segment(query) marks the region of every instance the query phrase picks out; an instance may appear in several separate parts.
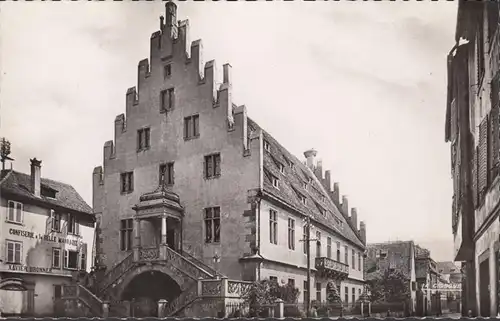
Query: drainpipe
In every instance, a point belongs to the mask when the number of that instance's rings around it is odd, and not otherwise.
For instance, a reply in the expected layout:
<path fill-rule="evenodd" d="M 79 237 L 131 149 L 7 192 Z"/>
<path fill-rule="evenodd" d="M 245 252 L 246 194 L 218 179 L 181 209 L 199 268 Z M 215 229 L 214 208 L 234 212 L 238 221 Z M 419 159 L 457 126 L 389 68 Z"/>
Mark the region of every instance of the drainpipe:
<path fill-rule="evenodd" d="M 257 255 L 261 258 L 263 258 L 260 253 L 261 240 L 260 233 L 261 212 L 260 210 L 261 208 L 261 203 L 262 199 L 261 198 L 262 191 L 260 188 L 257 195 L 257 229 L 256 227 Z M 261 281 L 261 261 L 259 261 L 257 271 L 257 281 Z"/>

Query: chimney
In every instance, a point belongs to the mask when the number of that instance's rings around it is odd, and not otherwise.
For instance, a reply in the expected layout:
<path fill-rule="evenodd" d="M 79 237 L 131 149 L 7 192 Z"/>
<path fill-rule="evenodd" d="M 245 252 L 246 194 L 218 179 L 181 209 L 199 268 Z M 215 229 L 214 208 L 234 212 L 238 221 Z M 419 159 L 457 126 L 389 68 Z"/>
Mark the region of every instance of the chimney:
<path fill-rule="evenodd" d="M 359 232 L 361 239 L 366 246 L 366 227 L 364 222 L 362 221 L 360 221 L 359 226 Z"/>
<path fill-rule="evenodd" d="M 327 191 L 328 192 L 330 192 L 332 187 L 331 186 L 331 174 L 330 170 L 326 170 L 328 171 L 325 171 L 325 183 Z"/>
<path fill-rule="evenodd" d="M 355 208 L 351 208 L 351 221 L 355 229 L 357 230 L 357 209 Z"/>
<path fill-rule="evenodd" d="M 164 16 L 160 16 L 160 30 L 163 30 L 164 28 L 165 23 L 164 22 Z"/>
<path fill-rule="evenodd" d="M 41 161 L 36 159 L 37 158 L 34 158 L 30 160 L 31 164 L 31 188 L 32 192 L 36 197 L 40 197 L 41 193 Z"/>
<path fill-rule="evenodd" d="M 322 184 L 323 182 L 323 176 L 322 161 L 320 160 L 318 160 L 316 166 L 313 171 L 315 175 Z"/>
<path fill-rule="evenodd" d="M 343 195 L 342 198 L 342 205 L 341 203 L 342 213 L 343 213 L 345 217 L 347 217 L 349 216 L 349 212 L 348 199 L 346 195 Z"/>
<path fill-rule="evenodd" d="M 317 151 L 313 149 L 311 149 L 304 152 L 304 155 L 306 159 L 306 166 L 310 168 L 312 171 L 314 168 L 314 161 L 317 154 Z"/>
<path fill-rule="evenodd" d="M 333 198 L 336 205 L 340 205 L 340 196 L 339 187 L 339 183 L 335 182 L 333 188 Z"/>

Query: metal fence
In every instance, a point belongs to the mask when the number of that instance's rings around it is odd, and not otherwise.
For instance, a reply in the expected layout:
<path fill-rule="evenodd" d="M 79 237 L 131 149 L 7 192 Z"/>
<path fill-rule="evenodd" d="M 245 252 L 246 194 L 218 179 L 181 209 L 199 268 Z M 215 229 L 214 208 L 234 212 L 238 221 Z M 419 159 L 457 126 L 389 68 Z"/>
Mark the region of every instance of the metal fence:
<path fill-rule="evenodd" d="M 340 317 L 344 316 L 361 317 L 388 317 L 400 317 L 409 316 L 409 312 L 405 303 L 370 303 L 358 301 L 354 303 L 334 303 L 332 304 L 324 302 L 320 303 L 315 302 L 311 304 L 310 317 Z M 228 318 L 245 317 L 278 317 L 280 313 L 278 303 L 262 305 L 253 305 L 243 302 L 231 302 L 226 305 L 226 314 Z M 284 303 L 283 308 L 283 317 L 294 317 L 298 318 L 307 316 L 305 303 Z"/>

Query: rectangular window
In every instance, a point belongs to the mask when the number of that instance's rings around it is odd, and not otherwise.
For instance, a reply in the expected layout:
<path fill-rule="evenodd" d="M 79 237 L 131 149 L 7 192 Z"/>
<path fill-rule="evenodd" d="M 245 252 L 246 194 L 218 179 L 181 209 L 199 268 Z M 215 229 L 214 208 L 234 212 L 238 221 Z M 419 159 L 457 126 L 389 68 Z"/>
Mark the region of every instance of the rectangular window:
<path fill-rule="evenodd" d="M 205 170 L 205 178 L 209 179 L 219 177 L 221 172 L 221 166 L 220 161 L 221 163 L 220 154 L 218 153 L 214 154 L 205 156 L 205 162 L 204 166 Z"/>
<path fill-rule="evenodd" d="M 159 175 L 159 184 L 162 185 L 162 184 L 173 185 L 174 183 L 174 164 L 175 163 L 171 162 L 169 163 L 160 165 L 159 170 L 160 174 Z"/>
<path fill-rule="evenodd" d="M 171 89 L 163 90 L 160 94 L 160 111 L 164 112 L 167 111 L 172 110 L 174 107 L 175 97 L 174 88 L 169 88 Z"/>
<path fill-rule="evenodd" d="M 271 209 L 269 211 L 269 231 L 270 243 L 273 244 L 277 244 L 277 213 L 275 210 Z"/>
<path fill-rule="evenodd" d="M 129 193 L 133 192 L 133 184 L 134 186 L 133 177 L 133 172 L 126 172 L 120 174 L 121 184 L 121 193 Z"/>
<path fill-rule="evenodd" d="M 356 250 L 352 249 L 352 256 L 351 254 L 352 260 L 352 269 L 355 269 L 355 251 Z"/>
<path fill-rule="evenodd" d="M 309 286 L 307 280 L 303 282 L 303 289 L 304 301 L 306 301 L 310 298 L 308 297 L 309 291 Z"/>
<path fill-rule="evenodd" d="M 120 221 L 120 250 L 123 251 L 128 251 L 132 250 L 133 224 L 133 219 L 124 219 Z"/>
<path fill-rule="evenodd" d="M 79 235 L 79 226 L 78 221 L 75 214 L 67 214 L 67 220 L 68 218 L 67 225 L 67 231 L 69 234 L 78 235 Z"/>
<path fill-rule="evenodd" d="M 78 256 L 79 256 L 77 251 L 65 250 L 64 253 L 64 268 L 71 269 L 78 269 Z"/>
<path fill-rule="evenodd" d="M 362 291 L 361 289 L 358 289 L 358 299 L 361 297 Z"/>
<path fill-rule="evenodd" d="M 307 237 L 307 225 L 304 225 L 303 228 L 303 237 L 302 241 L 303 245 L 303 253 L 306 254 L 307 254 L 307 250 L 309 243 Z"/>
<path fill-rule="evenodd" d="M 321 232 L 317 231 L 316 232 L 316 257 L 321 257 Z"/>
<path fill-rule="evenodd" d="M 213 207 L 211 208 L 206 208 L 204 216 L 205 224 L 205 243 L 220 243 L 220 207 Z"/>
<path fill-rule="evenodd" d="M 199 115 L 193 115 L 184 118 L 184 139 L 192 139 L 198 137 L 199 137 L 200 133 L 199 132 Z"/>
<path fill-rule="evenodd" d="M 295 250 L 295 220 L 291 218 L 288 218 L 288 248 L 291 250 Z"/>
<path fill-rule="evenodd" d="M 322 301 L 321 294 L 321 283 L 317 282 L 319 283 L 316 283 L 316 299 L 319 303 L 320 302 Z"/>
<path fill-rule="evenodd" d="M 150 128 L 142 128 L 137 131 L 137 150 L 139 151 L 144 150 L 150 148 Z"/>
<path fill-rule="evenodd" d="M 22 262 L 22 242 L 6 240 L 7 250 L 7 263 L 21 264 Z"/>
<path fill-rule="evenodd" d="M 327 237 L 327 257 L 331 259 L 332 253 L 332 242 L 331 237 Z"/>
<path fill-rule="evenodd" d="M 54 285 L 54 298 L 56 299 L 60 299 L 62 296 L 62 286 L 60 285 Z"/>
<path fill-rule="evenodd" d="M 284 174 L 285 172 L 285 166 L 284 165 L 280 163 L 279 166 L 279 168 L 280 172 Z"/>
<path fill-rule="evenodd" d="M 18 223 L 22 223 L 23 221 L 23 204 L 19 202 L 9 200 L 8 203 L 8 212 L 7 221 L 9 222 Z"/>
<path fill-rule="evenodd" d="M 353 286 L 352 291 L 352 303 L 354 304 L 356 301 L 356 290 Z"/>
<path fill-rule="evenodd" d="M 347 244 L 344 248 L 345 252 L 344 253 L 344 262 L 347 266 L 348 264 L 348 248 Z"/>
<path fill-rule="evenodd" d="M 51 222 L 51 230 L 56 232 L 60 232 L 61 224 L 61 214 L 54 211 L 55 210 L 50 210 Z"/>
<path fill-rule="evenodd" d="M 349 288 L 346 286 L 344 290 L 345 290 L 345 295 L 344 293 L 345 301 L 344 303 L 347 303 L 345 304 L 349 303 Z"/>
<path fill-rule="evenodd" d="M 164 79 L 169 78 L 171 75 L 171 64 L 168 64 L 164 66 Z"/>
<path fill-rule="evenodd" d="M 279 283 L 278 282 L 278 278 L 275 276 L 270 276 L 269 278 L 271 282 Z"/>
<path fill-rule="evenodd" d="M 295 287 L 295 280 L 293 278 L 289 278 L 288 281 L 288 285 L 291 287 Z"/>
<path fill-rule="evenodd" d="M 361 263 L 362 257 L 361 252 L 358 252 L 358 270 L 361 271 L 362 261 Z"/>
<path fill-rule="evenodd" d="M 340 252 L 340 248 L 341 248 L 340 242 L 337 242 L 336 244 L 337 246 L 336 259 L 339 263 L 341 261 L 340 256 L 341 256 Z"/>
<path fill-rule="evenodd" d="M 307 205 L 307 198 L 305 196 L 301 195 L 299 196 L 300 198 L 300 200 L 303 205 Z"/>
<path fill-rule="evenodd" d="M 53 248 L 52 257 L 52 267 L 57 269 L 61 268 L 61 249 L 57 248 Z"/>

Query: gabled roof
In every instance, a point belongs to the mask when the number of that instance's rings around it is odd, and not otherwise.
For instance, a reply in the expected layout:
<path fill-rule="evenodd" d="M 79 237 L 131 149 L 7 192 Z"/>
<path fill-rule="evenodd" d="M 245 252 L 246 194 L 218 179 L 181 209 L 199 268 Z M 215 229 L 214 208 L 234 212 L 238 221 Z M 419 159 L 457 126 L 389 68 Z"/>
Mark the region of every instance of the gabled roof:
<path fill-rule="evenodd" d="M 35 201 L 46 203 L 49 206 L 57 206 L 66 209 L 86 214 L 93 215 L 93 210 L 83 199 L 71 185 L 41 177 L 41 188 L 45 188 L 57 191 L 55 199 L 53 198 L 43 196 L 37 197 L 32 193 L 30 188 L 31 184 L 31 175 L 26 174 L 11 170 L 2 170 L 0 177 L 0 193 L 9 193 L 17 196 Z"/>
<path fill-rule="evenodd" d="M 448 274 L 461 273 L 461 271 L 460 267 L 455 264 L 456 263 L 449 261 L 445 261 L 447 262 L 437 262 L 437 266 L 438 272 L 444 274 Z"/>
<path fill-rule="evenodd" d="M 408 277 L 411 275 L 411 270 L 412 268 L 411 263 L 412 247 L 415 251 L 415 245 L 413 241 L 399 241 L 393 242 L 368 244 L 366 252 L 367 256 L 365 260 L 365 268 L 367 275 L 367 279 L 370 279 L 372 274 L 376 275 L 390 268 L 396 269 L 400 271 Z M 380 255 L 382 252 L 384 255 Z"/>
<path fill-rule="evenodd" d="M 323 186 L 311 170 L 287 150 L 275 139 L 252 120 L 248 117 L 248 124 L 250 131 L 261 129 L 263 133 L 263 138 L 269 145 L 269 151 L 265 150 L 263 158 L 264 174 L 263 190 L 306 215 L 310 215 L 312 219 L 336 232 L 357 246 L 364 249 L 364 245 L 353 230 L 327 193 Z M 273 176 L 279 180 L 279 188 L 274 187 L 272 181 Z M 299 195 L 303 195 L 307 200 L 305 206 L 301 201 Z M 284 165 L 284 172 L 280 172 L 280 164 Z M 320 208 L 325 210 L 324 214 L 321 213 Z"/>

